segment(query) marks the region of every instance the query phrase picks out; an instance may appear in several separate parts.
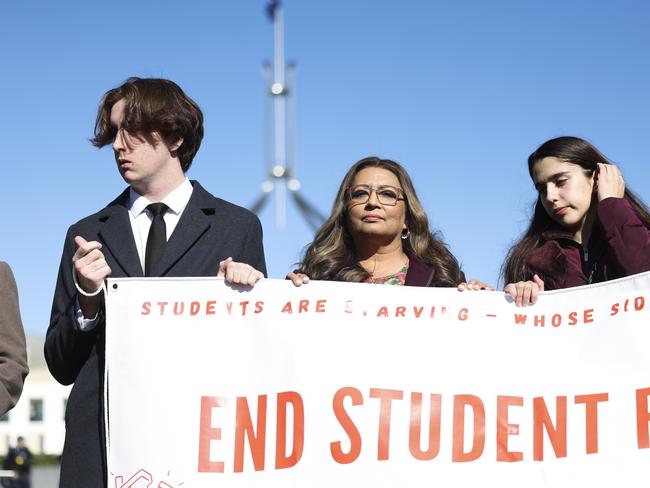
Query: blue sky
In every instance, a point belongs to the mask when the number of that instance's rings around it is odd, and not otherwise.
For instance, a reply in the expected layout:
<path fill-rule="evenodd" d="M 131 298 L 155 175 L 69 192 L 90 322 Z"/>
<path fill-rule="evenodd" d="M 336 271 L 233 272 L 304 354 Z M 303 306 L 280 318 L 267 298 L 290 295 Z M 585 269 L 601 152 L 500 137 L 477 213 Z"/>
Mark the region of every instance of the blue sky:
<path fill-rule="evenodd" d="M 337 186 L 350 165 L 367 154 L 396 159 L 408 169 L 433 226 L 439 230 L 468 275 L 494 283 L 508 246 L 524 229 L 535 194 L 527 174 L 525 159 L 543 141 L 562 134 L 585 137 L 621 166 L 626 182 L 646 201 L 650 201 L 648 155 L 650 151 L 650 57 L 650 5 L 642 1 L 438 1 L 332 0 L 325 2 L 285 0 L 286 56 L 299 64 L 296 77 L 298 175 L 305 194 L 324 214 L 329 211 Z M 5 2 L 0 7 L 0 93 L 3 184 L 0 196 L 2 231 L 0 259 L 10 262 L 18 281 L 25 329 L 45 333 L 64 235 L 69 225 L 109 203 L 125 186 L 116 169 L 110 149 L 97 150 L 88 143 L 101 94 L 133 75 L 175 79 L 205 112 L 205 140 L 188 175 L 222 198 L 247 207 L 255 200 L 264 177 L 264 85 L 260 63 L 272 57 L 272 26 L 263 12 L 265 0 L 116 1 L 111 2 L 26 0 Z M 313 235 L 291 206 L 286 229 L 276 230 L 273 204 L 262 212 L 269 276 L 282 279 Z"/>

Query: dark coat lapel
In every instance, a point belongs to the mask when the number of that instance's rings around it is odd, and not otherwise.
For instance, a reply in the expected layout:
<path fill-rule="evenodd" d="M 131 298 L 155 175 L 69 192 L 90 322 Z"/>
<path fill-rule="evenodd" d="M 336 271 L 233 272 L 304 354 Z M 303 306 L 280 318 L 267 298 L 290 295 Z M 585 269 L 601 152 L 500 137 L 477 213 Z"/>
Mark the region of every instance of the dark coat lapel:
<path fill-rule="evenodd" d="M 162 257 L 153 270 L 153 276 L 164 276 L 178 261 L 208 230 L 212 224 L 216 201 L 214 197 L 204 190 L 198 182 L 193 181 L 193 191 L 189 201 L 177 225 L 168 242 Z"/>
<path fill-rule="evenodd" d="M 433 279 L 434 272 L 431 267 L 421 262 L 414 254 L 409 252 L 408 254 L 409 258 L 409 266 L 405 281 L 405 286 L 417 286 L 426 287 L 430 286 Z"/>
<path fill-rule="evenodd" d="M 114 258 L 117 263 L 123 270 L 125 276 L 136 277 L 142 277 L 143 273 L 132 230 L 128 215 L 128 210 L 125 204 L 128 200 L 129 191 L 128 188 L 119 197 L 108 205 L 99 215 L 100 224 L 98 234 Z"/>

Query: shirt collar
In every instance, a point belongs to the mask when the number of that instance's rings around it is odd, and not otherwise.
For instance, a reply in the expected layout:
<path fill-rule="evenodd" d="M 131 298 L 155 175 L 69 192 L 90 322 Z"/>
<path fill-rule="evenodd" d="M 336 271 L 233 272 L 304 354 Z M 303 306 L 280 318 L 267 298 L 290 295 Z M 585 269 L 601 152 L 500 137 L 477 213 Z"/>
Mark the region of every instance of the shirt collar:
<path fill-rule="evenodd" d="M 192 185 L 187 177 L 181 184 L 160 201 L 169 207 L 169 211 L 178 215 L 183 211 L 190 199 L 193 189 Z M 138 217 L 141 213 L 145 211 L 146 207 L 153 202 L 143 196 L 138 194 L 133 188 L 129 188 L 129 193 L 128 208 L 134 217 Z"/>

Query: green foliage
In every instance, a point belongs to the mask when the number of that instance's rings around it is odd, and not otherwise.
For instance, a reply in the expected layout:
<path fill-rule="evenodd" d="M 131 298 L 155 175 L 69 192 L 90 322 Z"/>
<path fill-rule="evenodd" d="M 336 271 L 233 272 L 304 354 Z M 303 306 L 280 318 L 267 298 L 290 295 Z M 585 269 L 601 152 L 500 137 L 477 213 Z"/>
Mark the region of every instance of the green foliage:
<path fill-rule="evenodd" d="M 34 454 L 32 457 L 32 466 L 54 466 L 59 464 L 60 460 L 60 456 L 56 455 L 38 454 Z"/>

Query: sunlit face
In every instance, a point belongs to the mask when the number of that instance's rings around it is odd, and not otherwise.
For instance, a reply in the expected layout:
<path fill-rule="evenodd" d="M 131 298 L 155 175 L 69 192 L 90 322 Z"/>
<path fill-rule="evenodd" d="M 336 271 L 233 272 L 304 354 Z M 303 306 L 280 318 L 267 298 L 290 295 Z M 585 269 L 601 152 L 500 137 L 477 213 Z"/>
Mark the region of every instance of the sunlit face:
<path fill-rule="evenodd" d="M 547 157 L 535 163 L 533 167 L 533 180 L 543 206 L 549 216 L 565 229 L 576 232 L 582 231 L 588 212 L 591 206 L 594 187 L 594 177 L 586 175 L 583 168 L 576 164 L 562 161 L 554 157 Z"/>
<path fill-rule="evenodd" d="M 125 100 L 121 99 L 113 105 L 110 115 L 110 123 L 116 134 L 112 146 L 120 173 L 126 182 L 142 194 L 141 188 L 149 186 L 178 172 L 180 164 L 177 158 L 173 157 L 170 151 L 178 149 L 181 141 L 172 147 L 168 146 L 157 133 L 145 134 L 131 134 L 122 127 L 126 104 Z"/>
<path fill-rule="evenodd" d="M 347 207 L 347 221 L 348 229 L 353 238 L 376 238 L 385 241 L 394 241 L 400 239 L 400 234 L 406 226 L 406 207 L 400 183 L 395 174 L 385 169 L 373 167 L 363 169 L 357 173 L 352 182 L 351 186 L 356 192 L 348 202 Z M 382 203 L 380 199 L 388 203 L 396 202 L 393 206 Z M 366 203 L 356 203 L 362 201 L 369 195 Z M 395 192 L 399 198 L 394 200 Z"/>

